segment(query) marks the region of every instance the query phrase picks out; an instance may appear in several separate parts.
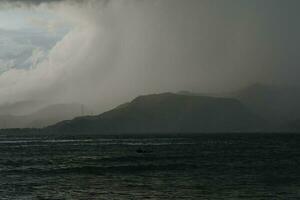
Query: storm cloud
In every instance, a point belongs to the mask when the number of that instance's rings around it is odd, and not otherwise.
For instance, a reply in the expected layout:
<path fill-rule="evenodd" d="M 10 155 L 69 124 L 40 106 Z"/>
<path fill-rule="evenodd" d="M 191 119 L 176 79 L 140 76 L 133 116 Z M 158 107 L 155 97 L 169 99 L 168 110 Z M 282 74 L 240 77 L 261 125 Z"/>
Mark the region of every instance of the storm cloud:
<path fill-rule="evenodd" d="M 7 0 L 3 0 L 4 3 L 12 3 L 25 4 L 34 5 L 38 5 L 42 3 L 57 3 L 65 1 L 69 1 L 71 2 L 72 0 Z M 82 0 L 74 0 L 72 1 L 77 2 L 81 1 L 82 3 Z"/>
<path fill-rule="evenodd" d="M 25 1 L 14 0 L 3 2 L 7 5 L 25 7 L 21 9 L 46 9 L 61 17 L 73 27 L 49 52 L 45 59 L 30 69 L 12 69 L 0 75 L 0 89 L 1 103 L 25 100 L 36 99 L 49 102 L 78 102 L 86 104 L 100 112 L 120 103 L 127 101 L 140 94 L 184 90 L 191 90 L 197 92 L 220 92 L 233 90 L 257 82 L 272 84 L 298 84 L 299 64 L 299 38 L 300 30 L 298 9 L 300 5 L 298 0 L 283 1 L 279 0 L 255 0 L 251 1 L 243 0 L 229 0 L 225 1 L 213 0 L 119 0 L 103 1 L 89 0 L 85 1 L 57 0 L 31 0 Z"/>

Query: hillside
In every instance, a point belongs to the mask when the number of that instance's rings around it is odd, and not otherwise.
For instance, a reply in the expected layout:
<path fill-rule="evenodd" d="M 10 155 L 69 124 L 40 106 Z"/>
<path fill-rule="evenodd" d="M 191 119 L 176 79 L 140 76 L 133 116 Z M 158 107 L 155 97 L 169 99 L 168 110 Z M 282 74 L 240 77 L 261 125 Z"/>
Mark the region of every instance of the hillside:
<path fill-rule="evenodd" d="M 300 104 L 299 106 L 300 98 L 300 88 L 296 87 L 280 86 L 270 86 L 259 84 L 255 84 L 234 93 L 232 97 L 237 99 L 241 101 L 244 105 L 248 107 L 255 113 L 259 115 L 265 119 L 276 124 L 277 123 L 285 123 L 288 121 L 296 120 L 300 119 Z"/>
<path fill-rule="evenodd" d="M 252 113 L 238 101 L 230 98 L 220 98 L 201 96 L 192 96 L 168 93 L 158 94 L 142 96 L 138 97 L 131 102 L 123 105 L 97 116 L 83 117 L 76 118 L 73 120 L 61 122 L 46 129 L 51 131 L 72 132 L 80 132 L 119 133 L 143 133 L 147 132 L 151 133 L 166 132 L 216 132 L 255 131 L 261 129 L 264 122 L 258 117 Z"/>
<path fill-rule="evenodd" d="M 15 128 L 42 128 L 51 125 L 63 120 L 67 120 L 81 115 L 81 104 L 77 104 L 73 103 L 75 104 L 56 104 L 47 106 L 37 111 L 30 114 L 24 115 L 0 115 L 0 129 Z"/>

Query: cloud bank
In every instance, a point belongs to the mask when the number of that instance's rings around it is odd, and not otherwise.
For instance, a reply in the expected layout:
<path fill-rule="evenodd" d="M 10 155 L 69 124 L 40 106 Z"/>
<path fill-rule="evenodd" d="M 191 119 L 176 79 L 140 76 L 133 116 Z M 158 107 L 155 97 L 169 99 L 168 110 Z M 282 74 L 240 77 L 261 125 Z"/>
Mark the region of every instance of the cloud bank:
<path fill-rule="evenodd" d="M 137 95 L 156 92 L 187 90 L 211 92 L 232 90 L 258 81 L 267 83 L 286 84 L 297 84 L 299 68 L 299 61 L 298 57 L 300 28 L 297 22 L 299 15 L 297 9 L 298 1 L 292 0 L 285 2 L 279 0 L 253 1 L 230 0 L 226 1 L 212 0 L 150 0 L 99 1 L 93 0 L 82 1 L 60 0 L 34 0 L 22 1 L 6 1 L 6 5 L 25 7 L 22 9 L 44 9 L 49 10 L 62 18 L 73 27 L 49 52 L 42 61 L 36 62 L 30 70 L 12 69 L 0 75 L 0 89 L 1 103 L 32 99 L 49 102 L 80 102 L 90 106 L 99 112 L 130 99 Z M 41 52 L 35 52 L 38 57 Z"/>

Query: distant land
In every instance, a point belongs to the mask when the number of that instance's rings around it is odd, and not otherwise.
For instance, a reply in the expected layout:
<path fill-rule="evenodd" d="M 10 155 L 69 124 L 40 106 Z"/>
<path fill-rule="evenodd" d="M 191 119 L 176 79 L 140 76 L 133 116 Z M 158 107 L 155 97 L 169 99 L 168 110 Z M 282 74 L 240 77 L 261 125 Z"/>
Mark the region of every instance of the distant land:
<path fill-rule="evenodd" d="M 250 86 L 236 92 L 230 94 L 230 96 L 237 99 L 242 102 L 245 106 L 249 107 L 251 110 L 270 122 L 270 123 L 283 124 L 289 123 L 291 121 L 300 120 L 300 88 L 295 86 L 271 86 L 260 84 L 255 84 Z"/>
<path fill-rule="evenodd" d="M 183 91 L 176 93 L 165 93 L 140 96 L 109 111 L 96 116 L 87 116 L 75 117 L 80 115 L 80 104 L 73 104 L 69 105 L 65 104 L 49 106 L 23 118 L 27 118 L 27 128 L 44 128 L 38 131 L 62 133 L 97 133 L 101 134 L 114 133 L 191 133 L 244 132 L 296 132 L 300 131 L 300 110 L 299 106 L 300 98 L 300 89 L 293 87 L 280 87 L 268 86 L 260 84 L 255 84 L 241 90 L 223 95 L 200 93 L 195 93 L 187 91 Z M 19 123 L 20 119 L 16 119 L 11 120 Z"/>
<path fill-rule="evenodd" d="M 83 117 L 79 117 L 69 121 L 64 121 L 47 128 L 49 130 L 64 132 L 84 132 L 133 133 L 176 133 L 187 132 L 191 133 L 202 132 L 225 132 L 255 131 L 264 126 L 264 120 L 253 113 L 241 103 L 237 100 L 229 98 L 221 98 L 202 96 L 192 96 L 169 93 L 147 95 L 138 97 L 129 103 L 124 104 L 112 110 L 97 116 Z"/>
<path fill-rule="evenodd" d="M 73 103 L 71 104 L 56 104 L 43 107 L 29 114 L 18 114 L 16 109 L 15 113 L 11 114 L 12 109 L 15 104 L 6 107 L 2 106 L 2 109 L 7 111 L 7 113 L 0 111 L 0 128 L 4 129 L 13 128 L 43 128 L 61 121 L 74 118 L 74 117 L 82 115 L 82 105 Z M 28 105 L 33 105 L 29 102 L 21 102 L 17 104 L 23 110 Z"/>

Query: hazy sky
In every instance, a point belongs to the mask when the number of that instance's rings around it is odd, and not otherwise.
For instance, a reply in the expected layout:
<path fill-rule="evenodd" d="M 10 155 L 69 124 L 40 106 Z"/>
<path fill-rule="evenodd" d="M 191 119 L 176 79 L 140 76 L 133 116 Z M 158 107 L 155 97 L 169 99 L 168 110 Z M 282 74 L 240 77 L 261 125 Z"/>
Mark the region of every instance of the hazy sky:
<path fill-rule="evenodd" d="M 54 20 L 58 20 L 53 14 L 43 11 L 24 9 L 23 8 L 19 9 L 12 9 L 0 10 L 0 40 L 1 44 L 0 55 L 0 74 L 12 68 L 30 68 L 38 62 L 44 59 L 50 49 L 66 34 L 68 26 L 67 25 L 55 27 Z"/>
<path fill-rule="evenodd" d="M 170 91 L 187 90 L 198 92 L 213 92 L 233 90 L 258 81 L 273 84 L 298 84 L 300 31 L 299 19 L 300 0 L 147 0 L 86 0 L 68 1 L 32 0 L 22 1 L 12 0 L 0 3 L 0 103 L 37 99 L 50 103 L 61 102 L 81 102 L 92 107 L 100 112 L 141 94 Z"/>

